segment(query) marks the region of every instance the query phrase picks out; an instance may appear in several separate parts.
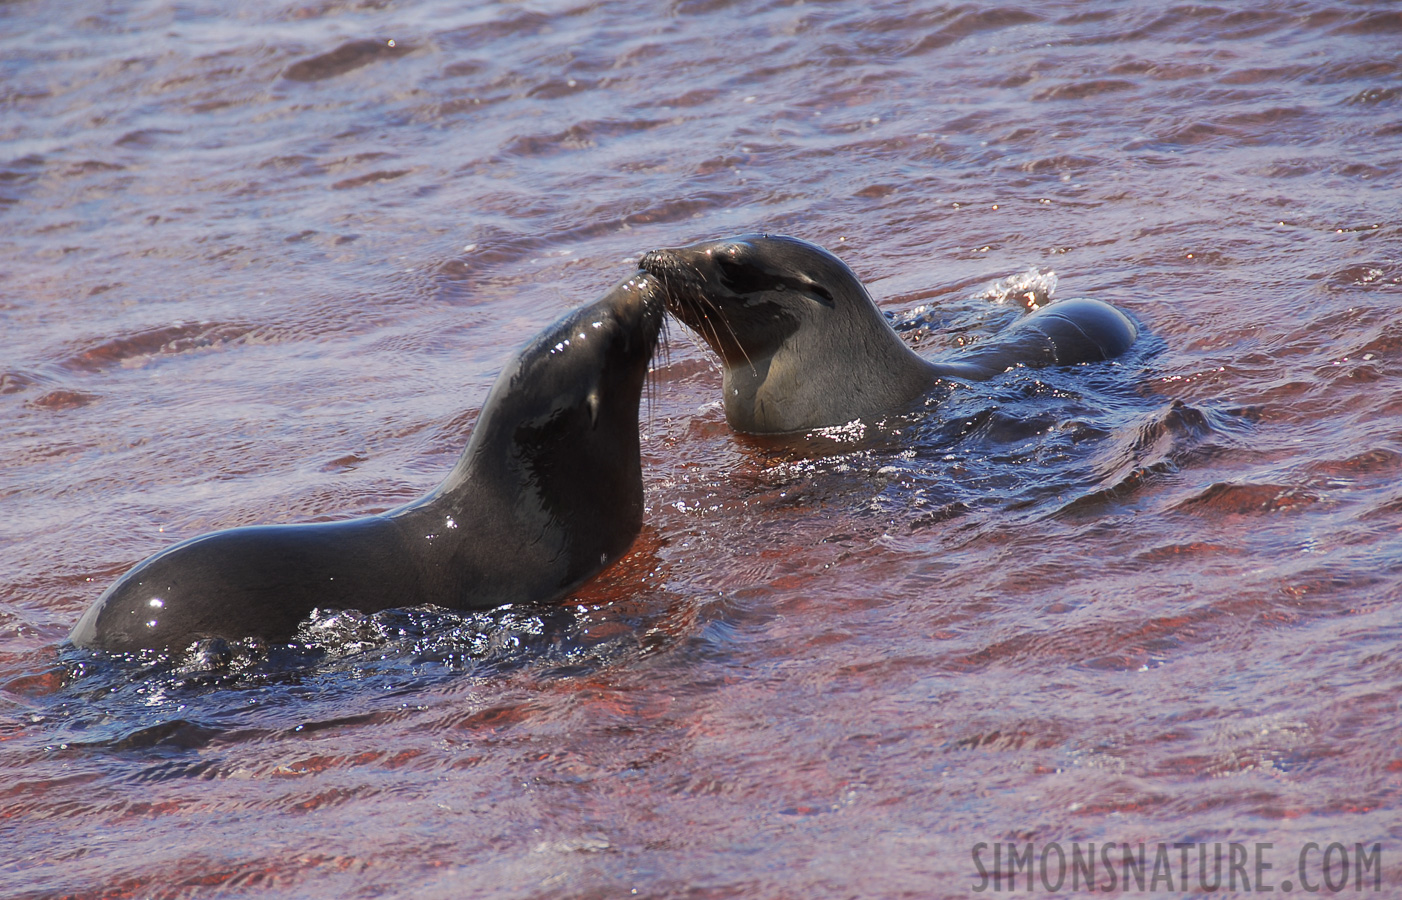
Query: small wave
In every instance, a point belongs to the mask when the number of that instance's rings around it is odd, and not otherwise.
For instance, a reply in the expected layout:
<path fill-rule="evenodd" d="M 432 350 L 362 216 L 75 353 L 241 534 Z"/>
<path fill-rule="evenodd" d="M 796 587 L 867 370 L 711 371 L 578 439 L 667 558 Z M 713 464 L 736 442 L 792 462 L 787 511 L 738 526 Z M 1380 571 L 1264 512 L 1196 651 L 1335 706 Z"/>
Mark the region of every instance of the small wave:
<path fill-rule="evenodd" d="M 29 401 L 26 405 L 32 408 L 59 411 L 77 408 L 89 405 L 98 399 L 98 395 L 87 392 L 67 389 L 55 389 Z"/>
<path fill-rule="evenodd" d="M 912 55 L 917 55 L 949 46 L 975 34 L 1044 21 L 1041 17 L 1029 11 L 1014 9 L 970 9 L 966 7 L 955 7 L 956 14 L 952 20 L 942 23 L 909 46 L 905 53 Z M 898 34 L 904 31 L 907 35 L 911 29 L 910 25 L 893 22 L 889 29 Z M 934 14 L 942 18 L 949 15 L 946 10 Z"/>
<path fill-rule="evenodd" d="M 158 146 L 164 137 L 178 136 L 181 132 L 175 130 L 158 128 L 152 128 L 132 131 L 124 134 L 115 142 L 116 146 L 131 148 L 148 149 Z"/>
<path fill-rule="evenodd" d="M 1356 34 L 1372 35 L 1377 34 L 1402 33 L 1402 12 L 1390 11 L 1364 14 L 1350 22 L 1335 28 L 1332 33 L 1349 35 Z"/>
<path fill-rule="evenodd" d="M 1288 485 L 1264 483 L 1234 482 L 1230 483 L 1214 483 L 1202 492 L 1175 505 L 1174 509 L 1185 512 L 1246 515 L 1294 510 L 1320 503 L 1320 497 L 1312 491 Z"/>
<path fill-rule="evenodd" d="M 288 645 L 268 645 L 255 641 L 203 640 L 178 653 L 113 654 L 64 646 L 57 665 L 26 693 L 53 752 L 65 755 L 132 754 L 158 761 L 134 775 L 140 781 L 201 774 L 187 769 L 192 754 L 281 734 L 306 734 L 382 721 L 402 715 L 403 696 L 421 696 L 458 681 L 501 677 L 528 668 L 538 677 L 568 677 L 591 672 L 625 652 L 639 652 L 638 617 L 591 612 L 574 607 L 509 607 L 477 612 L 457 612 L 434 608 L 399 609 L 370 614 L 348 611 L 317 611 Z M 14 696 L 26 683 L 13 679 L 4 688 Z"/>
<path fill-rule="evenodd" d="M 1005 304 L 1015 302 L 1028 311 L 1033 311 L 1049 304 L 1057 287 L 1058 279 L 1054 271 L 1049 270 L 1044 272 L 1034 267 L 1015 275 L 1009 276 L 993 283 L 976 296 L 997 304 Z"/>
<path fill-rule="evenodd" d="M 392 40 L 366 40 L 349 41 L 333 50 L 292 64 L 283 71 L 283 77 L 291 81 L 310 82 L 328 79 L 353 71 L 385 58 L 408 52 L 412 47 Z"/>
<path fill-rule="evenodd" d="M 479 52 L 492 47 L 494 43 L 506 38 L 533 35 L 551 27 L 555 20 L 549 15 L 531 10 L 524 10 L 493 20 L 438 32 L 435 36 L 437 43 L 456 51 Z"/>
<path fill-rule="evenodd" d="M 1063 506 L 1061 513 L 1075 513 L 1098 508 L 1108 502 L 1122 500 L 1156 478 L 1176 472 L 1191 461 L 1208 453 L 1230 433 L 1230 427 L 1222 414 L 1174 400 L 1164 407 L 1146 415 L 1130 428 L 1121 429 L 1100 454 L 1098 482 L 1094 488 Z"/>
<path fill-rule="evenodd" d="M 127 367 L 140 365 L 152 358 L 173 355 L 223 346 L 243 339 L 254 329 L 250 326 L 232 323 L 203 322 L 199 323 L 176 323 L 98 342 L 78 351 L 59 364 L 66 369 L 87 372 L 96 372 L 119 366 Z"/>
<path fill-rule="evenodd" d="M 1076 81 L 1041 89 L 1033 94 L 1031 99 L 1035 101 L 1079 100 L 1107 93 L 1133 90 L 1138 87 L 1134 82 L 1121 79 L 1092 79 L 1083 81 Z"/>
<path fill-rule="evenodd" d="M 371 184 L 379 184 L 395 180 L 411 173 L 413 169 L 403 169 L 399 170 L 381 170 L 336 182 L 331 185 L 332 190 L 343 190 L 355 188 Z"/>
<path fill-rule="evenodd" d="M 1402 266 L 1392 261 L 1377 260 L 1372 262 L 1357 263 L 1346 266 L 1327 275 L 1327 284 L 1334 289 L 1352 290 L 1360 288 L 1367 289 L 1394 291 L 1402 284 Z"/>
<path fill-rule="evenodd" d="M 912 343 L 919 343 L 932 336 L 953 335 L 947 342 L 960 347 L 977 339 L 977 332 L 1000 329 L 1011 323 L 1012 319 L 1001 315 L 989 321 L 990 307 L 997 309 L 1018 308 L 1018 312 L 1037 310 L 1051 303 L 1059 279 L 1053 270 L 1043 271 L 1034 267 L 990 283 L 961 301 L 922 304 L 901 312 L 887 315 L 894 329 Z"/>
<path fill-rule="evenodd" d="M 287 644 L 269 645 L 255 639 L 238 640 L 204 639 L 176 653 L 150 651 L 116 654 L 70 648 L 65 659 L 65 692 L 78 696 L 95 697 L 128 692 L 146 697 L 145 706 L 159 706 L 149 699 L 154 695 L 169 697 L 175 707 L 180 699 L 217 689 L 246 690 L 279 685 L 290 687 L 311 680 L 323 682 L 328 691 L 349 676 L 353 682 L 372 678 L 390 687 L 419 686 L 441 678 L 488 673 L 525 666 L 573 666 L 612 652 L 610 643 L 590 640 L 580 615 L 571 607 L 502 607 L 490 610 L 461 612 L 432 607 L 394 609 L 368 614 L 352 610 L 316 610 Z"/>
<path fill-rule="evenodd" d="M 562 131 L 539 135 L 525 135 L 512 139 L 503 150 L 504 154 L 510 157 L 527 158 L 548 156 L 569 151 L 593 148 L 605 140 L 669 125 L 670 120 L 597 120 L 577 123 Z"/>
<path fill-rule="evenodd" d="M 37 385 L 44 383 L 44 379 L 40 376 L 22 371 L 12 370 L 10 371 L 0 372 L 0 395 L 19 393 Z"/>

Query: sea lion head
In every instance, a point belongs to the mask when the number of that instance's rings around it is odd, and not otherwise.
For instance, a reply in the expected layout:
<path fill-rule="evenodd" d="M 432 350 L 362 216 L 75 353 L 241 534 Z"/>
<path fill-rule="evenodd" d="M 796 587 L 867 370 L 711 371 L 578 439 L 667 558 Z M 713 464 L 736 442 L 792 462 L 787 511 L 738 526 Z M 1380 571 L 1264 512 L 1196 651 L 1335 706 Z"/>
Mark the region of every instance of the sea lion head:
<path fill-rule="evenodd" d="M 845 423 L 862 416 L 886 411 L 920 393 L 928 384 L 929 374 L 893 331 L 851 268 L 822 247 L 793 237 L 753 233 L 671 249 L 654 250 L 643 255 L 639 266 L 663 283 L 669 311 L 700 336 L 720 356 L 724 369 L 724 401 L 727 418 L 735 429 L 754 433 L 779 433 Z"/>
<path fill-rule="evenodd" d="M 499 486 L 499 503 L 518 524 L 508 532 L 527 532 L 568 570 L 563 583 L 581 579 L 626 552 L 642 525 L 643 500 L 638 419 L 641 395 L 660 334 L 665 306 L 660 284 L 650 275 L 639 271 L 618 284 L 599 301 L 573 311 L 542 331 L 500 374 L 484 404 L 469 446 L 442 490 L 466 489 L 476 502 Z"/>
<path fill-rule="evenodd" d="M 763 234 L 745 234 L 730 238 L 703 242 L 675 249 L 654 250 L 642 256 L 641 267 L 658 278 L 666 288 L 668 309 L 710 345 L 728 366 L 772 355 L 808 321 L 840 317 L 845 310 L 837 308 L 854 291 L 863 298 L 866 294 L 857 278 L 845 264 L 818 246 L 791 237 Z"/>

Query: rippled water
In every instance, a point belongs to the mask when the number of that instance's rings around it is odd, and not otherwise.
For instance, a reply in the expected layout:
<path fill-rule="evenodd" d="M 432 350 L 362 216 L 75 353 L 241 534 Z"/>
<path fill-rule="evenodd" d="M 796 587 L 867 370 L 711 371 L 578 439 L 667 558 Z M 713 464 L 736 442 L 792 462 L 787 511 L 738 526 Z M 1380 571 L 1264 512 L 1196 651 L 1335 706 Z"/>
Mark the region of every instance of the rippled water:
<path fill-rule="evenodd" d="M 8 897 L 265 897 L 968 896 L 978 883 L 977 842 L 1274 842 L 1277 887 L 1306 842 L 1381 845 L 1382 883 L 1401 884 L 1402 388 L 1390 368 L 1402 352 L 1402 14 L 1391 2 L 1025 2 L 998 6 L 816 2 L 180 3 L 85 4 L 21 0 L 0 5 L 0 840 L 0 893 Z M 646 250 L 758 228 L 800 235 L 842 254 L 919 348 L 947 348 L 998 327 L 1021 278 L 1121 305 L 1148 336 L 1117 365 L 1028 373 L 950 392 L 922 415 L 799 439 L 760 441 L 731 434 L 718 407 L 719 372 L 679 326 L 658 363 L 643 423 L 649 522 L 631 555 L 561 609 L 323 615 L 288 649 L 169 661 L 107 658 L 64 643 L 76 616 L 122 570 L 175 540 L 219 527 L 366 514 L 418 497 L 449 469 L 501 364 L 547 321 L 602 294 Z"/>

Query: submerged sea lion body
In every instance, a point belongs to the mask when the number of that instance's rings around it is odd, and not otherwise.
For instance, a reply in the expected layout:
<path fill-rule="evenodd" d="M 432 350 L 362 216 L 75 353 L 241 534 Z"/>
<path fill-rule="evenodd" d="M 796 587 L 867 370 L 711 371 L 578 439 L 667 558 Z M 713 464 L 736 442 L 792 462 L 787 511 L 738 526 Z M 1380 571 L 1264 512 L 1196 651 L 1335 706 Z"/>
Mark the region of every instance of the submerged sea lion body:
<path fill-rule="evenodd" d="M 1049 304 L 981 343 L 940 360 L 925 360 L 906 345 L 894 331 L 852 271 L 833 254 L 808 242 L 777 235 L 749 234 L 646 254 L 639 265 L 665 285 L 668 309 L 707 342 L 722 360 L 725 416 L 735 430 L 752 433 L 784 433 L 835 425 L 901 410 L 946 379 L 986 380 L 1016 365 L 1039 367 L 1101 361 L 1124 353 L 1138 337 L 1134 323 L 1116 308 L 1097 300 L 1079 299 Z"/>
<path fill-rule="evenodd" d="M 565 316 L 534 339 L 499 375 L 482 409 L 465 451 L 446 479 L 424 498 L 382 514 L 338 522 L 237 528 L 196 537 L 154 555 L 121 577 L 82 616 L 70 635 L 76 645 L 122 651 L 184 647 L 201 638 L 288 640 L 315 607 L 370 611 L 424 604 L 467 610 L 562 598 L 626 552 L 640 530 L 643 512 L 638 417 L 641 392 L 661 326 L 664 304 L 658 282 L 640 271 L 593 304 Z"/>

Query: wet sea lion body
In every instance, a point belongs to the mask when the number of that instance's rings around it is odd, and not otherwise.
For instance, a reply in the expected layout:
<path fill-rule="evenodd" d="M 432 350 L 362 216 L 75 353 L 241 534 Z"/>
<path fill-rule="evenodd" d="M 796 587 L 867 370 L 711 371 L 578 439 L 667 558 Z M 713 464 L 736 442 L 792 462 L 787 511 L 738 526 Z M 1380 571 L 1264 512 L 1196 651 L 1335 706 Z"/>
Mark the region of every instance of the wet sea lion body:
<path fill-rule="evenodd" d="M 946 379 L 987 380 L 1015 365 L 1039 367 L 1101 361 L 1124 353 L 1138 337 L 1134 322 L 1110 304 L 1085 298 L 1046 305 L 989 339 L 944 359 L 926 360 L 902 342 L 850 268 L 823 248 L 788 236 L 747 234 L 644 254 L 639 265 L 665 285 L 668 309 L 708 344 L 723 361 L 724 410 L 733 429 L 750 433 L 785 433 L 835 425 L 901 410 Z"/>
<path fill-rule="evenodd" d="M 504 369 L 488 395 L 464 452 L 446 479 L 424 498 L 385 513 L 339 522 L 237 528 L 196 537 L 157 553 L 122 576 L 82 616 L 69 636 L 76 645 L 120 651 L 185 647 L 201 638 L 288 640 L 314 608 L 377 610 L 424 604 L 467 610 L 562 598 L 628 551 L 642 524 L 643 503 L 638 426 L 640 398 L 663 318 L 664 303 L 658 282 L 639 271 L 596 302 L 571 313 L 543 331 Z"/>

